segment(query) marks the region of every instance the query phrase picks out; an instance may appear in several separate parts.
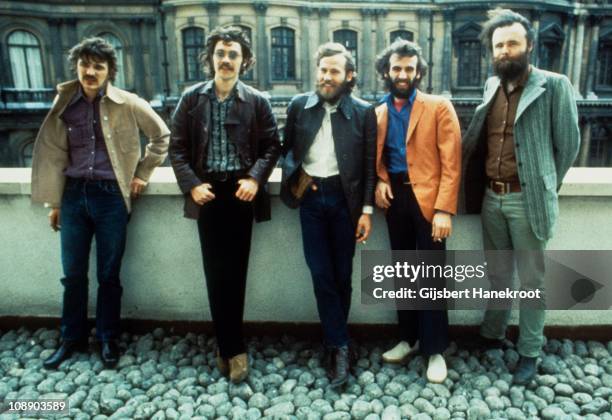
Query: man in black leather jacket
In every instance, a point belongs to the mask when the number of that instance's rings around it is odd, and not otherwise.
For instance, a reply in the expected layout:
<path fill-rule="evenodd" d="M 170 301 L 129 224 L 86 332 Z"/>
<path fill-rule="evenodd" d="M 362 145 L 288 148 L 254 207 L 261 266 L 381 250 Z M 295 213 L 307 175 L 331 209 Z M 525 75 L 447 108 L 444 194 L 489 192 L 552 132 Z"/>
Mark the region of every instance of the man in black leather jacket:
<path fill-rule="evenodd" d="M 290 208 L 299 206 L 305 258 L 311 272 L 320 320 L 322 324 L 325 344 L 332 357 L 329 369 L 332 387 L 339 387 L 347 381 L 350 365 L 348 346 L 349 342 L 347 323 L 351 300 L 352 261 L 356 242 L 365 242 L 370 232 L 372 207 L 375 187 L 376 119 L 374 108 L 369 104 L 350 95 L 356 81 L 355 66 L 352 56 L 341 44 L 328 43 L 320 46 L 317 55 L 317 91 L 296 96 L 289 105 L 283 143 L 284 160 L 281 198 Z"/>
<path fill-rule="evenodd" d="M 216 28 L 209 36 L 201 60 L 213 76 L 212 80 L 198 84 L 186 90 L 182 96 L 172 117 L 171 139 L 169 155 L 179 186 L 185 197 L 185 216 L 197 220 L 210 307 L 218 342 L 217 365 L 222 374 L 228 375 L 233 382 L 241 382 L 248 374 L 248 360 L 242 334 L 242 327 L 246 281 L 253 217 L 258 221 L 270 220 L 270 201 L 264 186 L 274 167 L 280 152 L 280 144 L 277 126 L 270 104 L 257 90 L 243 84 L 239 78 L 254 62 L 249 41 L 238 27 Z"/>

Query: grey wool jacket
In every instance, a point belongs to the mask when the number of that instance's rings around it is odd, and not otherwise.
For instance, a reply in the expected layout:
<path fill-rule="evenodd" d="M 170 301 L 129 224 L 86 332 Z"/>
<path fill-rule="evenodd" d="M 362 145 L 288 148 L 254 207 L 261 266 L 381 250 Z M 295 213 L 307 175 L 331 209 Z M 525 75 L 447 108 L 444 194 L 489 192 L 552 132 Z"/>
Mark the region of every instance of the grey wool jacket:
<path fill-rule="evenodd" d="M 524 197 L 526 214 L 534 234 L 541 240 L 550 239 L 559 213 L 558 192 L 564 177 L 578 154 L 580 143 L 580 134 L 577 107 L 574 95 L 574 89 L 566 76 L 532 67 L 530 74 L 520 99 L 514 123 L 514 142 L 518 173 Z M 464 184 L 462 194 L 462 205 L 467 213 L 480 213 L 487 180 L 485 169 L 485 162 L 487 150 L 486 127 L 487 115 L 500 84 L 499 77 L 491 77 L 486 82 L 483 95 L 483 101 L 476 109 L 472 120 L 463 138 L 462 146 L 464 159 L 463 172 Z"/>

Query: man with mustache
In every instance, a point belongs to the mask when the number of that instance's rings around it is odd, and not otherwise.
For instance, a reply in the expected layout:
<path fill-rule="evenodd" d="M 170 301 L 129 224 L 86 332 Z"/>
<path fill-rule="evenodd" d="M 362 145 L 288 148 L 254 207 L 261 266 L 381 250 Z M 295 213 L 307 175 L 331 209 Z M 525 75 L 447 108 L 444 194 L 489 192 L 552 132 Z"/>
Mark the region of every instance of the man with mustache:
<path fill-rule="evenodd" d="M 409 41 L 398 39 L 382 52 L 377 59 L 376 68 L 390 93 L 384 96 L 376 110 L 378 124 L 376 166 L 378 181 L 375 194 L 376 204 L 385 210 L 390 242 L 392 250 L 440 251 L 428 254 L 429 263 L 444 263 L 445 240 L 452 234 L 452 215 L 456 214 L 461 164 L 461 137 L 459 123 L 452 104 L 443 97 L 425 94 L 417 89 L 420 82 L 427 72 L 427 64 L 418 45 Z M 430 382 L 442 383 L 448 374 L 442 353 L 448 347 L 448 320 L 446 309 L 432 310 L 398 310 L 398 318 L 401 340 L 396 346 L 383 354 L 383 360 L 392 363 L 401 363 L 418 349 L 428 359 L 427 377 Z M 418 287 L 432 287 L 432 280 L 428 279 Z"/>
<path fill-rule="evenodd" d="M 329 362 L 327 367 L 332 387 L 339 387 L 346 383 L 350 370 L 348 319 L 351 300 L 352 264 L 356 243 L 365 243 L 371 231 L 371 217 L 375 184 L 375 145 L 376 125 L 374 108 L 369 104 L 350 95 L 356 81 L 355 63 L 352 56 L 340 43 L 326 43 L 319 47 L 316 55 L 317 69 L 317 91 L 295 96 L 288 107 L 282 152 L 284 157 L 281 198 L 290 208 L 299 207 L 305 258 L 311 274 Z"/>
<path fill-rule="evenodd" d="M 117 69 L 117 58 L 114 48 L 102 38 L 87 38 L 69 51 L 69 60 L 79 79 L 58 85 L 58 94 L 41 127 L 35 144 L 32 168 L 32 200 L 50 206 L 49 223 L 54 231 L 60 230 L 64 293 L 61 326 L 62 345 L 43 364 L 44 368 L 55 369 L 75 351 L 86 349 L 88 336 L 87 315 L 88 293 L 88 266 L 91 243 L 94 236 L 96 241 L 98 285 L 96 311 L 96 337 L 101 343 L 101 359 L 106 367 L 114 367 L 119 358 L 118 340 L 120 332 L 120 308 L 122 292 L 120 281 L 120 269 L 126 242 L 127 226 L 134 199 L 140 195 L 154 169 L 164 161 L 168 146 L 169 130 L 163 121 L 145 100 L 112 85 Z M 140 130 L 150 139 L 141 157 Z"/>
<path fill-rule="evenodd" d="M 489 19 L 484 25 L 480 40 L 493 55 L 493 67 L 496 75 L 488 79 L 485 85 L 482 104 L 477 107 L 465 137 L 463 147 L 465 159 L 464 169 L 466 210 L 470 213 L 481 213 L 484 245 L 488 263 L 488 276 L 493 290 L 511 287 L 515 266 L 518 271 L 521 290 L 540 290 L 543 295 L 545 269 L 543 255 L 547 242 L 551 238 L 559 210 L 557 193 L 565 175 L 577 156 L 580 140 L 577 109 L 572 86 L 566 76 L 541 70 L 529 64 L 529 56 L 533 48 L 535 33 L 530 22 L 524 16 L 507 9 L 497 9 L 489 12 Z M 545 316 L 545 299 L 534 303 L 521 302 L 517 348 L 520 358 L 514 374 L 514 384 L 527 385 L 536 375 L 536 360 L 541 351 Z M 476 345 L 489 348 L 502 346 L 510 314 L 510 307 L 490 300 Z M 515 250 L 513 256 L 499 250 Z"/>
<path fill-rule="evenodd" d="M 265 185 L 280 154 L 280 142 L 275 118 L 268 100 L 258 91 L 242 83 L 238 78 L 255 63 L 250 41 L 239 27 L 219 27 L 212 31 L 206 41 L 206 47 L 200 58 L 204 67 L 208 69 L 213 79 L 193 85 L 184 92 L 172 116 L 172 131 L 169 155 L 179 186 L 185 197 L 185 217 L 196 219 L 197 223 L 211 314 L 217 338 L 217 368 L 234 383 L 242 382 L 249 374 L 249 363 L 243 336 L 243 315 L 253 219 L 263 221 L 270 219 L 270 201 Z"/>

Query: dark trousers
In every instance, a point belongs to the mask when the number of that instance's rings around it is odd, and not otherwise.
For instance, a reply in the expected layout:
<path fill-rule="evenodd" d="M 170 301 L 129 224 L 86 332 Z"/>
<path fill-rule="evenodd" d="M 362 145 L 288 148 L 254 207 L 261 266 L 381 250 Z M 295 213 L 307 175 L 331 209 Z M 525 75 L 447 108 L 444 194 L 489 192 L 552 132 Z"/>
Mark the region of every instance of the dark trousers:
<path fill-rule="evenodd" d="M 200 212 L 198 227 L 210 309 L 220 354 L 224 359 L 246 352 L 243 336 L 243 318 L 246 283 L 253 219 L 252 203 L 238 200 L 234 195 L 238 188 L 237 179 L 231 178 L 223 182 L 211 182 L 215 199 L 203 205 Z"/>
<path fill-rule="evenodd" d="M 445 250 L 445 242 L 434 242 L 432 236 L 432 225 L 423 216 L 411 186 L 402 182 L 402 178 L 393 177 L 391 185 L 394 198 L 386 214 L 389 236 L 392 250 Z M 421 353 L 425 355 L 431 355 L 441 353 L 448 347 L 448 318 L 446 310 L 398 310 L 398 320 L 401 338 L 413 346 L 418 339 Z M 442 252 L 438 259 L 436 252 L 435 263 L 444 263 Z M 419 284 L 419 287 L 426 287 L 431 285 Z M 428 261 L 429 264 L 435 261 Z"/>
<path fill-rule="evenodd" d="M 125 249 L 128 215 L 125 203 L 116 181 L 92 181 L 68 178 L 63 195 L 60 212 L 61 232 L 61 253 L 64 276 L 62 283 L 64 287 L 61 332 L 63 340 L 85 340 L 88 334 L 87 321 L 88 293 L 88 267 L 91 244 L 94 235 L 96 242 L 96 263 L 98 286 L 96 310 L 96 335 L 99 340 L 106 341 L 118 338 L 120 327 L 120 313 L 122 290 L 120 282 L 120 272 L 122 257 Z"/>
<path fill-rule="evenodd" d="M 349 339 L 347 324 L 351 301 L 352 283 L 352 261 L 355 250 L 355 232 L 340 180 L 339 175 L 328 178 L 315 180 L 317 191 L 308 190 L 300 207 L 300 217 L 305 259 L 311 273 L 318 311 L 322 326 L 325 344 L 329 347 L 338 347 L 348 345 Z"/>

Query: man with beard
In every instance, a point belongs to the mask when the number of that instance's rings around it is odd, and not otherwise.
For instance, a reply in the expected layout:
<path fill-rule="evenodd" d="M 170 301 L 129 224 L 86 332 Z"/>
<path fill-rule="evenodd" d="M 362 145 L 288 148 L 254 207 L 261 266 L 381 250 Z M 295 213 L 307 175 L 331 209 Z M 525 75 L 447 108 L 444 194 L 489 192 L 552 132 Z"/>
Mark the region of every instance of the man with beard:
<path fill-rule="evenodd" d="M 539 290 L 544 295 L 544 266 L 543 251 L 552 234 L 559 210 L 557 192 L 567 171 L 571 166 L 578 152 L 580 142 L 577 109 L 571 84 L 565 76 L 541 70 L 529 64 L 529 55 L 533 48 L 535 33 L 529 21 L 521 15 L 507 9 L 497 9 L 490 12 L 480 38 L 493 55 L 493 65 L 496 75 L 486 81 L 483 96 L 483 103 L 478 106 L 466 134 L 463 147 L 465 159 L 465 205 L 468 213 L 482 213 L 483 241 L 488 263 L 488 276 L 493 290 L 511 287 L 515 263 L 522 291 Z M 535 305 L 522 301 L 520 306 L 518 350 L 520 359 L 514 374 L 514 383 L 524 385 L 529 384 L 536 374 L 536 360 L 542 347 L 545 312 L 545 298 Z M 476 344 L 482 347 L 502 347 L 511 309 L 490 300 Z M 512 257 L 498 250 L 517 250 Z"/>
<path fill-rule="evenodd" d="M 317 91 L 295 96 L 288 107 L 282 152 L 284 157 L 281 197 L 288 206 L 294 208 L 299 206 L 305 258 L 310 270 L 329 361 L 328 370 L 332 387 L 339 387 L 347 381 L 350 367 L 349 338 L 347 323 L 351 300 L 352 261 L 355 251 L 355 242 L 365 243 L 370 233 L 375 183 L 375 147 L 376 125 L 374 108 L 369 104 L 350 95 L 356 81 L 355 66 L 352 56 L 340 43 L 326 43 L 319 47 L 316 58 L 317 66 Z"/>
<path fill-rule="evenodd" d="M 376 204 L 385 210 L 390 241 L 392 250 L 407 250 L 440 251 L 427 256 L 434 259 L 430 263 L 444 263 L 445 240 L 452 232 L 451 216 L 456 213 L 461 163 L 461 137 L 459 123 L 452 104 L 443 97 L 425 94 L 417 89 L 420 81 L 427 73 L 427 64 L 418 45 L 409 41 L 398 39 L 382 52 L 377 59 L 376 68 L 390 93 L 384 96 L 376 110 L 378 124 L 376 166 L 378 181 L 375 194 Z M 448 374 L 442 353 L 448 347 L 448 319 L 446 309 L 433 310 L 398 310 L 398 318 L 401 340 L 395 347 L 383 354 L 383 360 L 392 363 L 401 363 L 418 349 L 428 359 L 427 377 L 430 382 L 442 383 Z M 427 278 L 428 284 L 423 286 L 432 287 L 431 281 Z"/>
<path fill-rule="evenodd" d="M 55 369 L 75 351 L 87 349 L 88 265 L 92 239 L 96 241 L 97 271 L 96 338 L 101 342 L 101 360 L 107 369 L 114 367 L 119 359 L 120 314 L 122 290 L 120 279 L 121 264 L 126 242 L 128 222 L 134 199 L 140 195 L 155 168 L 164 161 L 168 147 L 169 129 L 146 101 L 131 93 L 113 86 L 117 68 L 117 57 L 114 49 L 104 38 L 86 38 L 69 51 L 69 61 L 78 78 L 58 85 L 58 93 L 48 114 L 42 124 L 36 140 L 32 165 L 32 201 L 44 203 L 50 208 L 49 223 L 54 231 L 60 231 L 62 265 L 64 276 L 61 281 L 64 287 L 61 326 L 62 345 L 42 363 L 46 369 Z M 140 137 L 141 131 L 149 138 L 145 153 L 141 156 Z"/>
<path fill-rule="evenodd" d="M 214 29 L 208 37 L 200 59 L 212 76 L 212 80 L 196 84 L 184 92 L 172 117 L 172 130 L 169 155 L 179 186 L 185 197 L 185 216 L 197 220 L 198 229 L 210 308 L 218 345 L 216 363 L 220 372 L 234 383 L 242 382 L 249 373 L 248 357 L 243 337 L 243 318 L 247 273 L 253 220 L 262 221 L 270 219 L 270 201 L 265 186 L 281 151 L 277 126 L 270 104 L 260 92 L 242 83 L 239 78 L 254 62 L 250 42 L 239 27 L 227 27 Z"/>

